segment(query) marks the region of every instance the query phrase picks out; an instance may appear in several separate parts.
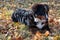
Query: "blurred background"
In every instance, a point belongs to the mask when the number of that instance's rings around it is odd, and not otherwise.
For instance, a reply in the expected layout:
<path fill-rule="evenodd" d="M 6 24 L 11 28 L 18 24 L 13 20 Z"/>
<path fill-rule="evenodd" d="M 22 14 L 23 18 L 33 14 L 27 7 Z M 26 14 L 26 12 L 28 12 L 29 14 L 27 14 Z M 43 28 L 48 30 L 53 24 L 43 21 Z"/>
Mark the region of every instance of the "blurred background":
<path fill-rule="evenodd" d="M 60 0 L 0 0 L 0 40 L 18 40 L 20 37 L 20 40 L 38 40 L 36 39 L 41 40 L 60 40 Z M 49 16 L 48 20 L 49 18 L 48 23 L 49 21 L 49 27 L 50 27 L 52 32 L 53 32 L 51 35 L 47 36 L 46 37 L 47 33 L 46 34 L 46 35 L 41 34 L 43 35 L 41 36 L 36 37 L 36 35 L 40 35 L 40 34 L 38 31 L 36 34 L 32 34 L 32 32 L 30 32 L 27 26 L 23 24 L 19 23 L 12 22 L 11 17 L 11 16 L 14 11 L 15 10 L 19 8 L 30 9 L 32 8 L 30 7 L 34 4 L 37 3 L 45 4 L 49 5 L 49 7 L 50 9 L 48 14 Z"/>

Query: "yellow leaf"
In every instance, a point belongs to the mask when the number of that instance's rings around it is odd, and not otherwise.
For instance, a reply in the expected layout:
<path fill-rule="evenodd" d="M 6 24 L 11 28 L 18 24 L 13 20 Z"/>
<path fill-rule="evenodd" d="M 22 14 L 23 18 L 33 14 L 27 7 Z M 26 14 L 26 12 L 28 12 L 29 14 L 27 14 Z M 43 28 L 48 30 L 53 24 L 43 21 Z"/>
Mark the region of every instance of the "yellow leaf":
<path fill-rule="evenodd" d="M 45 34 L 45 36 L 48 36 L 49 35 L 49 31 L 46 31 Z"/>

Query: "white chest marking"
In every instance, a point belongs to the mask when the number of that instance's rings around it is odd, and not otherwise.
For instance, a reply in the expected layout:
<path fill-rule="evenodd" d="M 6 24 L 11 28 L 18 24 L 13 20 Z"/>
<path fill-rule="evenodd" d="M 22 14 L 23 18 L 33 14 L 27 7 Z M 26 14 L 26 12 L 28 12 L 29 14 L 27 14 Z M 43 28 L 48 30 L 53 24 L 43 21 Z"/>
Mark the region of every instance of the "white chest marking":
<path fill-rule="evenodd" d="M 34 21 L 37 22 L 38 22 L 36 26 L 40 29 L 42 29 L 43 28 L 45 24 L 43 24 L 41 23 L 47 21 L 45 20 L 41 20 L 37 18 L 34 18 Z"/>

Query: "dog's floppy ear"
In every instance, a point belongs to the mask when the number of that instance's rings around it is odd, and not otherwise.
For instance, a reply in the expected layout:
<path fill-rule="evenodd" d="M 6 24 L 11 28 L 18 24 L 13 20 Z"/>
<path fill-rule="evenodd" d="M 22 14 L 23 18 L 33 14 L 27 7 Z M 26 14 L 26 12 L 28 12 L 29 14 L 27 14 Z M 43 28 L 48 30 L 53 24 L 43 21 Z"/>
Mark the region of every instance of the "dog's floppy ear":
<path fill-rule="evenodd" d="M 47 12 L 48 14 L 49 8 L 50 7 L 46 4 L 44 4 L 46 14 Z"/>
<path fill-rule="evenodd" d="M 34 13 L 37 9 L 37 6 L 40 4 L 33 4 L 32 9 Z"/>

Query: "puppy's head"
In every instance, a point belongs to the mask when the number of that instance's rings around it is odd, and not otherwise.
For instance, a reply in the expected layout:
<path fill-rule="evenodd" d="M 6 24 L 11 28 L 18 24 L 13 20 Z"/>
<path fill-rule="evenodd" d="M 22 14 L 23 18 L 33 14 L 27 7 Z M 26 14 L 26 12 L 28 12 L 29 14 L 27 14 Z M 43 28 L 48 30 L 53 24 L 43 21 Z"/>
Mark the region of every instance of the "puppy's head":
<path fill-rule="evenodd" d="M 32 9 L 34 13 L 34 14 L 39 15 L 44 15 L 45 11 L 45 8 L 43 4 L 34 4 L 32 7 Z"/>

